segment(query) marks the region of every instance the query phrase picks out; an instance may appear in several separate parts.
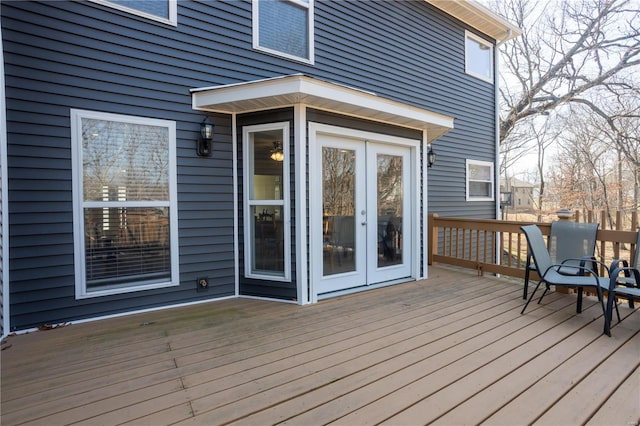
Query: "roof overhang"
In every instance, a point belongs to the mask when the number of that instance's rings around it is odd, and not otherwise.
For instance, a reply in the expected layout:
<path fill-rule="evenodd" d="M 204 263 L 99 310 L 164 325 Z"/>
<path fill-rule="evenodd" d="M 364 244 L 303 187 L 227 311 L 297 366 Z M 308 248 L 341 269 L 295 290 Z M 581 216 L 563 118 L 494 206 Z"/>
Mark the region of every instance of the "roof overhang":
<path fill-rule="evenodd" d="M 316 79 L 300 74 L 284 76 L 234 84 L 192 89 L 192 105 L 194 109 L 222 113 L 244 113 L 278 108 L 301 104 L 311 107 L 365 119 L 416 129 L 427 130 L 427 140 L 431 142 L 453 128 L 454 120 L 450 117 L 378 96 L 372 93 Z"/>
<path fill-rule="evenodd" d="M 521 34 L 521 29 L 509 22 L 478 2 L 471 0 L 424 0 L 434 6 L 496 40 L 499 44 L 517 37 Z"/>

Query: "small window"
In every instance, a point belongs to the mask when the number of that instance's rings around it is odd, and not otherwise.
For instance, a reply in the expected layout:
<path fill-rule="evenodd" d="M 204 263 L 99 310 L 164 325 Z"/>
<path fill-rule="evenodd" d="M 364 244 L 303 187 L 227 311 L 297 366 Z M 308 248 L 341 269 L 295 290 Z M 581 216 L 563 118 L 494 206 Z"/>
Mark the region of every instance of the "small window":
<path fill-rule="evenodd" d="M 81 298 L 178 285 L 178 263 L 175 146 L 176 122 L 78 110 L 71 110 L 72 140 L 75 252 L 76 256 L 76 296 Z"/>
<path fill-rule="evenodd" d="M 494 163 L 472 160 L 467 159 L 466 162 L 466 170 L 467 192 L 466 197 L 467 201 L 489 201 L 494 200 Z"/>
<path fill-rule="evenodd" d="M 173 25 L 177 25 L 177 0 L 92 0 L 92 1 L 147 18 L 155 20 Z"/>
<path fill-rule="evenodd" d="M 488 82 L 493 83 L 493 45 L 487 41 L 467 31 L 465 34 L 465 69 L 466 73 Z"/>
<path fill-rule="evenodd" d="M 280 281 L 290 281 L 290 250 L 291 239 L 290 235 L 289 200 L 289 128 L 289 122 L 283 122 L 264 125 L 248 126 L 243 129 L 244 175 L 244 237 L 245 277 Z"/>
<path fill-rule="evenodd" d="M 313 31 L 313 0 L 253 0 L 253 47 L 265 51 L 292 59 L 313 63 L 314 40 Z"/>

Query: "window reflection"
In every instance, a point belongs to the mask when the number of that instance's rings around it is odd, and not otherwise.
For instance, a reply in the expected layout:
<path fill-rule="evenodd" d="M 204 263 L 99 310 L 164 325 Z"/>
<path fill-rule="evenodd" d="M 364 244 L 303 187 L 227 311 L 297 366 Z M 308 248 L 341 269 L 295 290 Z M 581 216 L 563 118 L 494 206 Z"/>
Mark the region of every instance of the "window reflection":
<path fill-rule="evenodd" d="M 83 179 L 84 201 L 158 201 L 169 199 L 169 155 L 167 147 L 168 129 L 163 127 L 85 118 L 82 122 L 82 138 Z M 123 200 L 121 191 L 116 188 L 126 188 L 126 196 Z"/>
<path fill-rule="evenodd" d="M 328 147 L 322 147 L 322 172 L 323 180 L 322 184 L 323 196 L 323 275 L 327 275 L 355 271 L 355 168 L 355 151 Z"/>
<path fill-rule="evenodd" d="M 253 234 L 254 250 L 253 267 L 254 271 L 284 272 L 284 231 L 281 211 L 280 207 L 255 205 L 253 208 Z"/>
<path fill-rule="evenodd" d="M 114 207 L 112 208 L 85 208 L 86 284 L 88 288 L 100 287 L 102 289 L 126 285 L 134 279 L 138 282 L 157 282 L 169 280 L 171 275 L 169 228 L 169 208 L 138 208 Z"/>
<path fill-rule="evenodd" d="M 402 183 L 403 170 L 402 157 L 389 155 L 377 154 L 377 177 L 378 235 L 378 267 L 402 264 L 402 225 L 403 187 Z"/>
<path fill-rule="evenodd" d="M 259 28 L 259 46 L 300 58 L 310 59 L 310 36 L 309 31 L 310 9 L 308 1 L 303 4 L 286 0 L 262 0 L 258 2 Z"/>

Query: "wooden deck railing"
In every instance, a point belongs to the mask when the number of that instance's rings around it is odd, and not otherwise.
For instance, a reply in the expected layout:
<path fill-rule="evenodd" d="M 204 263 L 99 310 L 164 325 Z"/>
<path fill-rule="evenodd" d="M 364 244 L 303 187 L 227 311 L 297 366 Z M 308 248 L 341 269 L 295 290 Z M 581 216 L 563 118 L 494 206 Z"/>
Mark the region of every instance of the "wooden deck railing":
<path fill-rule="evenodd" d="M 429 264 L 440 263 L 453 265 L 477 270 L 480 275 L 486 272 L 521 278 L 524 278 L 527 252 L 526 238 L 519 227 L 531 224 L 531 222 L 487 220 L 441 217 L 433 213 L 429 218 L 429 227 L 431 231 L 431 237 L 428 260 Z M 635 246 L 637 235 L 635 231 L 599 229 L 597 236 L 596 251 L 596 258 L 608 265 L 614 259 L 622 258 L 629 259 L 639 248 Z M 551 223 L 536 223 L 544 235 L 549 235 Z"/>

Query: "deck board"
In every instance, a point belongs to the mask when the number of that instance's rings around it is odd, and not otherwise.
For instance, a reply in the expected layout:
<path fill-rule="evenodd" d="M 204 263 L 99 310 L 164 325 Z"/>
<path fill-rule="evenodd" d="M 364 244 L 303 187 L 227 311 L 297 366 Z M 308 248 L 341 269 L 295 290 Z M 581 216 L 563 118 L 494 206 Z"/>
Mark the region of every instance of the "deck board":
<path fill-rule="evenodd" d="M 640 403 L 638 393 L 640 386 L 640 366 L 628 375 L 625 380 L 598 410 L 586 424 L 589 425 L 601 425 L 605 424 L 620 425 L 629 425 L 640 424 Z"/>
<path fill-rule="evenodd" d="M 183 424 L 202 425 L 231 424 L 245 425 L 388 424 L 561 424 L 628 425 L 640 421 L 640 374 L 640 312 L 621 305 L 624 322 L 614 325 L 612 338 L 602 335 L 602 313 L 594 297 L 587 297 L 583 314 L 575 315 L 575 295 L 548 294 L 541 305 L 532 304 L 521 316 L 521 284 L 449 268 L 432 267 L 430 280 L 412 282 L 334 298 L 307 307 L 252 299 L 234 299 L 96 321 L 10 337 L 2 356 L 2 425 L 122 424 L 145 425 Z"/>
<path fill-rule="evenodd" d="M 535 321 L 542 315 L 545 320 L 555 318 L 555 323 L 570 316 L 574 305 L 565 305 L 564 309 L 545 316 L 544 310 L 535 310 L 528 315 L 515 318 L 504 326 L 500 326 L 472 338 L 451 348 L 447 353 L 441 354 L 430 364 L 431 368 L 417 380 L 411 382 L 376 402 L 375 406 L 367 406 L 339 420 L 338 424 L 347 424 L 355 422 L 368 424 L 381 422 L 386 420 L 391 424 L 414 424 L 418 419 L 441 414 L 441 410 L 458 405 L 460 397 L 453 392 L 452 400 L 439 407 L 439 393 L 447 391 L 447 386 L 452 385 L 459 389 L 456 383 L 495 360 L 503 354 L 508 355 L 531 340 L 548 330 L 547 321 Z M 545 338 L 539 344 L 551 344 L 551 340 L 547 343 Z M 486 386 L 491 381 L 478 384 Z M 497 368 L 501 368 L 500 363 L 496 363 Z"/>

